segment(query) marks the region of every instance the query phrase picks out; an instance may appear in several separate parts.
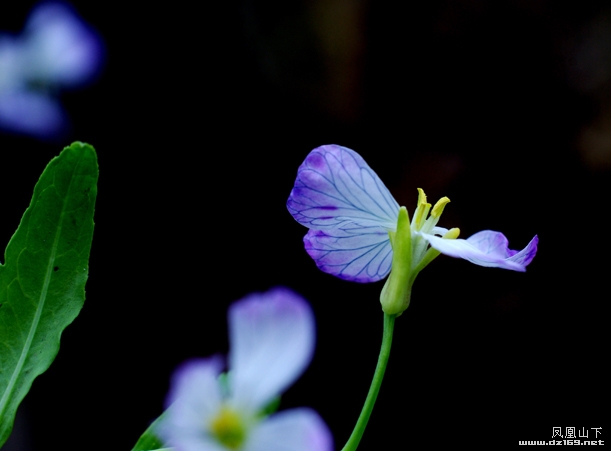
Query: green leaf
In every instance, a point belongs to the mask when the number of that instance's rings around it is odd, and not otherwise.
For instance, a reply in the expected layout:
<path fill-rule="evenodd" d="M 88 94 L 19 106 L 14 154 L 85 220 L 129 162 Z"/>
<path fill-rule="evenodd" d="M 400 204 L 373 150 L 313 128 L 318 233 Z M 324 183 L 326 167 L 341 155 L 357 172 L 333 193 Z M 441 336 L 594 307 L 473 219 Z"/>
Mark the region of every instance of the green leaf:
<path fill-rule="evenodd" d="M 90 145 L 75 142 L 49 163 L 35 187 L 31 202 L 5 251 L 5 264 L 0 266 L 0 447 L 5 442 L 11 431 L 18 406 L 29 390 L 34 379 L 48 368 L 58 352 L 61 333 L 77 316 L 83 305 L 85 297 L 84 289 L 88 274 L 88 262 L 94 226 L 93 217 L 97 188 L 98 169 L 95 151 Z"/>
<path fill-rule="evenodd" d="M 156 434 L 156 430 L 158 425 L 162 420 L 167 411 L 167 410 L 159 416 L 147 429 L 142 435 L 132 450 L 133 451 L 146 451 L 157 450 L 164 446 L 163 444 Z"/>

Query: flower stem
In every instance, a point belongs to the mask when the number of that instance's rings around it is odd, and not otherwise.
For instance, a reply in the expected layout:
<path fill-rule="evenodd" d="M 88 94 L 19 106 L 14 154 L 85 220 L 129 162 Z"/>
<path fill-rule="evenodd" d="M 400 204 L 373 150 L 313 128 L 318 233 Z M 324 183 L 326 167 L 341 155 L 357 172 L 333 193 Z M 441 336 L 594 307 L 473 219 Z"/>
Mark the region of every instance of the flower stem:
<path fill-rule="evenodd" d="M 384 313 L 384 322 L 383 339 L 377 364 L 368 394 L 360 415 L 353 431 L 342 451 L 355 451 L 359 444 L 368 422 L 379 392 L 389 358 L 396 315 L 389 315 Z"/>

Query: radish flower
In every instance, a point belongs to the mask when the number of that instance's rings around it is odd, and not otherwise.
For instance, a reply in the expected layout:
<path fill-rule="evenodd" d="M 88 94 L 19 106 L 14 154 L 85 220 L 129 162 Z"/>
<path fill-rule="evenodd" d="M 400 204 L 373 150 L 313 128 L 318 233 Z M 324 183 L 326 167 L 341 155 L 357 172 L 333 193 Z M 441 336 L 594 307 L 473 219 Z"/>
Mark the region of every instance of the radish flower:
<path fill-rule="evenodd" d="M 411 223 L 405 207 L 400 207 L 381 180 L 360 155 L 350 149 L 335 145 L 325 145 L 312 150 L 298 170 L 296 181 L 287 203 L 288 210 L 298 222 L 310 229 L 304 237 L 305 248 L 321 270 L 346 280 L 364 283 L 378 281 L 391 274 L 382 292 L 381 300 L 384 311 L 389 314 L 398 314 L 407 308 L 414 279 L 423 268 L 441 253 L 454 257 L 462 258 L 481 266 L 496 267 L 523 272 L 536 254 L 538 239 L 536 235 L 522 251 L 509 250 L 507 239 L 502 233 L 488 230 L 479 232 L 466 239 L 457 239 L 460 231 L 456 228 L 450 230 L 436 226 L 449 199 L 445 196 L 433 206 L 428 203 L 424 191 L 420 188 L 418 202 Z"/>
<path fill-rule="evenodd" d="M 217 356 L 187 363 L 175 373 L 167 403 L 169 408 L 158 432 L 167 445 L 178 451 L 332 451 L 332 437 L 326 425 L 316 412 L 307 408 L 292 409 L 266 416 L 262 413 L 267 405 L 299 377 L 311 360 L 314 348 L 315 330 L 313 314 L 306 301 L 289 290 L 278 288 L 263 294 L 253 294 L 233 304 L 228 313 L 230 346 L 228 361 L 229 374 L 224 383 L 219 377 L 223 369 L 223 360 Z"/>
<path fill-rule="evenodd" d="M 100 71 L 104 54 L 101 38 L 67 4 L 58 2 L 40 3 L 33 9 L 22 34 L 18 35 L 0 33 L 0 129 L 26 134 L 46 139 L 59 136 L 66 131 L 69 125 L 67 114 L 61 105 L 57 94 L 63 89 L 82 86 L 94 79 Z"/>

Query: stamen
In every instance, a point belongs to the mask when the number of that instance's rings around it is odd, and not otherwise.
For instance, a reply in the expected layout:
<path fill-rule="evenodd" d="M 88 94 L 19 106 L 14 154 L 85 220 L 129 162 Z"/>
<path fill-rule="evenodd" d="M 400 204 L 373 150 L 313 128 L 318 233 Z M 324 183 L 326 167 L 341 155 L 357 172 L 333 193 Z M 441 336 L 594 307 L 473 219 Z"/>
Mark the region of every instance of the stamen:
<path fill-rule="evenodd" d="M 426 195 L 422 189 L 418 188 L 419 195 L 418 198 L 418 205 L 416 211 L 414 215 L 414 220 L 415 230 L 420 230 L 424 221 L 426 218 L 431 207 L 431 204 L 427 203 Z"/>
<path fill-rule="evenodd" d="M 427 199 L 426 195 L 423 190 L 424 189 L 418 188 L 417 189 L 419 194 L 418 199 L 418 207 L 420 207 L 420 205 L 423 205 L 427 203 Z"/>
<path fill-rule="evenodd" d="M 425 233 L 431 233 L 431 230 L 435 227 L 438 222 L 446 204 L 450 202 L 449 198 L 445 197 L 440 199 L 434 206 L 430 215 L 426 220 L 424 224 L 420 228 L 420 230 Z"/>
<path fill-rule="evenodd" d="M 457 239 L 460 233 L 460 229 L 458 228 L 452 228 L 442 236 L 442 238 L 447 239 Z"/>
<path fill-rule="evenodd" d="M 443 211 L 446 204 L 450 202 L 449 198 L 445 196 L 438 200 L 438 201 L 433 208 L 432 213 L 431 211 L 431 216 L 435 218 L 439 218 L 441 215 Z"/>
<path fill-rule="evenodd" d="M 210 430 L 219 443 L 232 450 L 238 450 L 243 444 L 246 437 L 246 429 L 242 419 L 238 413 L 226 407 L 222 407 L 219 412 L 210 425 Z"/>

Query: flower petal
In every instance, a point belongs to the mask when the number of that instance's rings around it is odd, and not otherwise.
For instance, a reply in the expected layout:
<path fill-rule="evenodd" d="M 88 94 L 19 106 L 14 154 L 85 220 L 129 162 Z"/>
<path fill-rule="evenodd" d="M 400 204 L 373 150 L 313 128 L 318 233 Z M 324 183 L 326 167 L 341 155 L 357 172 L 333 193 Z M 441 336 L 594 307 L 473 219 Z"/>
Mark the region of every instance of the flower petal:
<path fill-rule="evenodd" d="M 8 35 L 0 34 L 0 93 L 11 90 L 23 88 L 25 81 L 23 75 L 24 68 L 23 53 L 23 46 L 18 38 Z"/>
<path fill-rule="evenodd" d="M 325 145 L 312 150 L 299 168 L 295 184 L 287 202 L 287 208 L 296 220 L 306 227 L 318 230 L 327 230 L 351 222 L 361 226 L 381 226 L 388 230 L 395 230 L 399 206 L 381 180 L 360 155 L 350 149 L 336 145 Z"/>
<path fill-rule="evenodd" d="M 33 135 L 42 138 L 50 138 L 59 136 L 66 131 L 68 124 L 68 118 L 59 102 L 53 98 L 42 93 L 24 90 L 13 90 L 0 93 L 0 129 Z"/>
<path fill-rule="evenodd" d="M 206 426 L 219 411 L 222 400 L 221 390 L 217 379 L 223 366 L 222 359 L 217 356 L 206 359 L 193 360 L 182 365 L 173 375 L 170 391 L 166 400 L 167 413 L 159 427 L 158 432 L 166 445 L 175 447 L 181 451 L 198 451 L 202 449 L 213 451 L 217 448 L 212 447 L 214 440 L 206 435 Z M 207 443 L 211 444 L 208 448 Z"/>
<path fill-rule="evenodd" d="M 358 227 L 351 223 L 331 230 L 309 230 L 304 238 L 305 248 L 308 253 L 314 260 L 317 266 L 323 271 L 346 280 L 364 283 L 372 282 L 380 280 L 387 276 L 390 271 L 392 263 L 392 248 L 387 231 L 380 227 Z"/>
<path fill-rule="evenodd" d="M 231 373 L 230 381 L 233 401 L 236 408 L 255 412 L 263 407 L 275 396 L 281 393 L 301 374 L 312 358 L 315 340 L 315 329 L 313 313 L 305 300 L 288 289 L 276 288 L 266 293 L 250 295 L 232 305 L 229 310 L 229 323 L 230 343 L 229 366 Z"/>
<path fill-rule="evenodd" d="M 538 237 L 536 234 L 533 238 L 524 249 L 516 253 L 507 260 L 526 266 L 533 260 L 536 254 L 538 246 Z"/>
<path fill-rule="evenodd" d="M 327 426 L 317 413 L 310 409 L 300 408 L 286 411 L 273 415 L 262 422 L 252 430 L 252 435 L 243 451 L 330 451 L 334 448 L 332 436 Z"/>
<path fill-rule="evenodd" d="M 103 56 L 103 47 L 101 38 L 84 22 L 80 18 L 72 8 L 63 3 L 50 3 L 40 4 L 32 13 L 25 28 L 24 41 L 28 50 L 28 71 L 31 78 L 48 83 L 60 83 L 66 85 L 79 85 L 89 81 L 95 76 L 101 67 Z"/>
<path fill-rule="evenodd" d="M 431 234 L 436 235 L 442 236 L 446 234 L 449 230 L 445 228 L 436 226 L 432 228 Z"/>
<path fill-rule="evenodd" d="M 446 255 L 465 259 L 477 265 L 489 267 L 496 267 L 523 272 L 525 268 L 532 260 L 536 252 L 538 238 L 535 236 L 524 250 L 517 252 L 509 249 L 507 239 L 502 233 L 488 230 L 477 233 L 465 240 L 461 239 L 445 239 L 427 234 L 422 234 L 429 242 L 431 246 Z"/>

